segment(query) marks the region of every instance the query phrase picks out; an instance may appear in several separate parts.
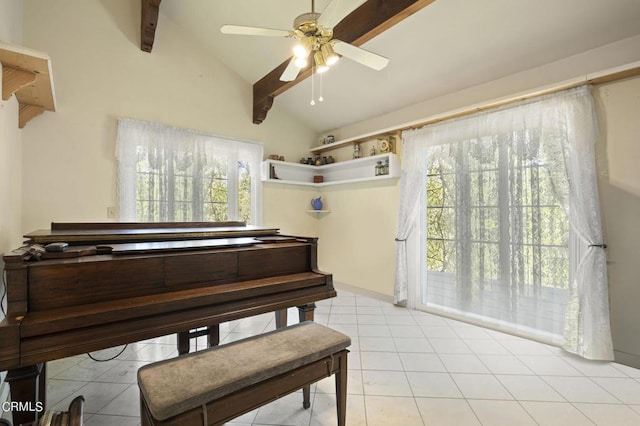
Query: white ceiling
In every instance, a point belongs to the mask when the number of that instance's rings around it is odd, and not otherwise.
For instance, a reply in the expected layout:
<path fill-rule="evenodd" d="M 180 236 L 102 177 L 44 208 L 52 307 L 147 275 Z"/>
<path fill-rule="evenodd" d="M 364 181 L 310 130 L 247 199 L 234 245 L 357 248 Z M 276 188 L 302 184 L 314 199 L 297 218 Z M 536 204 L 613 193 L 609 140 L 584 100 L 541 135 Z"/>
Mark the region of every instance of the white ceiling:
<path fill-rule="evenodd" d="M 640 34 L 640 0 L 438 0 L 362 46 L 389 58 L 391 63 L 381 71 L 374 71 L 344 58 L 324 75 L 322 83 L 324 102 L 311 106 L 311 78 L 307 79 L 275 99 L 273 108 L 283 108 L 320 133 L 347 125 L 429 99 L 489 81 Z M 222 35 L 219 30 L 224 23 L 291 30 L 294 17 L 311 10 L 311 1 L 291 0 L 253 0 L 231 1 L 209 0 L 163 0 L 160 12 L 181 27 L 204 46 L 206 50 L 252 84 L 288 58 L 294 41 L 282 38 Z M 330 0 L 316 0 L 316 11 L 322 11 Z M 319 90 L 320 80 L 316 75 L 314 89 Z"/>

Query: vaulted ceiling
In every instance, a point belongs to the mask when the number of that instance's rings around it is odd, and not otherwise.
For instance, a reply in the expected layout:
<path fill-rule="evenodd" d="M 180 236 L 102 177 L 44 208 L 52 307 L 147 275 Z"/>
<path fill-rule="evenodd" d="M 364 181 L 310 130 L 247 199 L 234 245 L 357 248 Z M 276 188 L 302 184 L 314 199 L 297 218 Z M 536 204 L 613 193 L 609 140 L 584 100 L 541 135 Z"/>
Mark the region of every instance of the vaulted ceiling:
<path fill-rule="evenodd" d="M 436 0 L 360 46 L 389 58 L 389 66 L 378 72 L 343 58 L 321 78 L 308 78 L 275 98 L 273 108 L 283 108 L 320 133 L 439 96 L 493 80 L 640 34 L 640 0 Z M 220 32 L 221 25 L 228 24 L 273 28 L 289 30 L 295 17 L 311 10 L 311 1 L 291 0 L 245 0 L 241 1 L 181 0 L 162 0 L 159 13 L 184 29 L 208 51 L 253 85 L 289 58 L 295 41 L 283 38 L 225 35 Z M 330 0 L 316 0 L 316 11 L 322 11 Z M 143 0 L 143 4 L 158 5 L 160 0 Z M 312 86 L 315 92 L 316 104 L 310 105 Z M 324 101 L 316 102 L 321 89 Z"/>

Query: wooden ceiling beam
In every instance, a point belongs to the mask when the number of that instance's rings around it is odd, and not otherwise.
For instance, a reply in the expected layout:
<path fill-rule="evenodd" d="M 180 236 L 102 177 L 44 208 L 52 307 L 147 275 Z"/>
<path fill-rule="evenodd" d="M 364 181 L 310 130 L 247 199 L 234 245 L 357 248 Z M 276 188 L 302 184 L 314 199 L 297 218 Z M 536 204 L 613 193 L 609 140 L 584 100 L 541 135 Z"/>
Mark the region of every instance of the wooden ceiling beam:
<path fill-rule="evenodd" d="M 142 10 L 141 17 L 141 50 L 147 52 L 151 52 L 155 37 L 155 33 L 158 22 L 160 0 L 141 0 L 141 6 Z"/>
<path fill-rule="evenodd" d="M 369 0 L 346 17 L 334 28 L 334 38 L 354 45 L 359 46 L 370 40 L 430 4 L 436 0 Z M 281 81 L 280 77 L 291 59 L 287 60 L 274 69 L 253 85 L 253 124 L 261 124 L 272 105 L 275 96 L 279 95 L 307 78 L 311 75 L 311 64 L 301 70 L 297 78 L 293 81 L 287 82 Z"/>

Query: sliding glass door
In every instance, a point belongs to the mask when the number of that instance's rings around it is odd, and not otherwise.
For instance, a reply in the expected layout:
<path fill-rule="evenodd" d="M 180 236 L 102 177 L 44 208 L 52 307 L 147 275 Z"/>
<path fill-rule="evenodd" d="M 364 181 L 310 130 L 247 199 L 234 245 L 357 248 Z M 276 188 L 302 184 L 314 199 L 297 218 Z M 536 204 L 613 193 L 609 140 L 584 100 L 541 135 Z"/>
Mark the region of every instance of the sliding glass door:
<path fill-rule="evenodd" d="M 564 349 L 589 359 L 612 360 L 613 356 L 609 319 L 606 255 L 600 218 L 594 150 L 598 129 L 593 102 L 588 86 L 583 86 L 403 132 L 403 159 L 397 235 L 397 263 L 394 296 L 396 302 L 454 316 L 464 317 L 480 323 L 547 341 L 561 343 Z M 412 295 L 410 282 L 416 282 L 416 291 Z M 417 277 L 410 275 L 415 264 Z"/>
<path fill-rule="evenodd" d="M 570 268 L 569 223 L 567 216 L 555 196 L 550 171 L 540 155 L 540 133 L 522 130 L 458 141 L 454 144 L 438 145 L 427 148 L 424 154 L 424 188 L 422 212 L 423 270 L 420 302 L 424 307 L 470 318 L 483 323 L 552 341 L 560 341 L 563 331 Z"/>

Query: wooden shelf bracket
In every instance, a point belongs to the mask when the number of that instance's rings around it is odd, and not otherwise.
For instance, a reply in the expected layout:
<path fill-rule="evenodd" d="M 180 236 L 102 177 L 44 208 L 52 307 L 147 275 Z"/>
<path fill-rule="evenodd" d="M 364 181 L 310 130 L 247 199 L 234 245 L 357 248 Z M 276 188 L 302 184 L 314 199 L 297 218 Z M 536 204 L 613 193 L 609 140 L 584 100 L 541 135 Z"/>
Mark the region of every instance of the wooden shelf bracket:
<path fill-rule="evenodd" d="M 36 74 L 32 72 L 2 65 L 2 99 L 6 101 L 16 92 L 20 89 L 34 83 L 36 80 Z"/>
<path fill-rule="evenodd" d="M 19 128 L 23 128 L 30 120 L 46 111 L 55 111 L 55 100 L 51 68 L 51 62 L 49 56 L 44 53 L 17 46 L 0 43 L 0 62 L 2 66 L 2 99 L 7 101 L 14 93 L 19 103 Z"/>
<path fill-rule="evenodd" d="M 35 105 L 23 104 L 19 104 L 19 127 L 20 129 L 24 128 L 29 121 L 33 118 L 41 114 L 45 111 L 44 107 Z"/>

